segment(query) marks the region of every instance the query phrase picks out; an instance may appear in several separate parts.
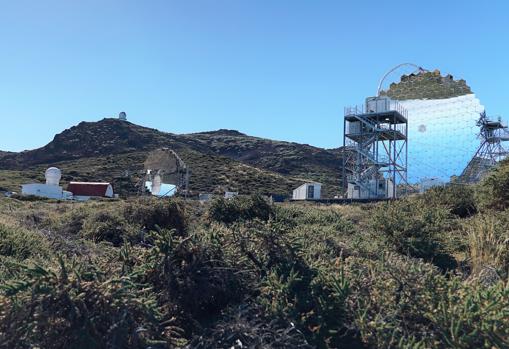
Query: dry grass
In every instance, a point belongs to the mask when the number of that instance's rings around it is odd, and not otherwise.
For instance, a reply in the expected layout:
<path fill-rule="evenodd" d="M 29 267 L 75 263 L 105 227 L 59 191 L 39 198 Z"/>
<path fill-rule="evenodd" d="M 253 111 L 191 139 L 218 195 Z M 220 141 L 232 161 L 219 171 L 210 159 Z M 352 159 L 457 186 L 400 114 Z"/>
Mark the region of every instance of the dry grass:
<path fill-rule="evenodd" d="M 472 273 L 475 275 L 479 274 L 482 270 L 488 267 L 494 268 L 505 273 L 507 270 L 509 259 L 509 235 L 504 224 L 498 217 L 491 215 L 486 215 L 477 217 L 468 222 L 467 227 L 470 264 L 472 268 Z"/>

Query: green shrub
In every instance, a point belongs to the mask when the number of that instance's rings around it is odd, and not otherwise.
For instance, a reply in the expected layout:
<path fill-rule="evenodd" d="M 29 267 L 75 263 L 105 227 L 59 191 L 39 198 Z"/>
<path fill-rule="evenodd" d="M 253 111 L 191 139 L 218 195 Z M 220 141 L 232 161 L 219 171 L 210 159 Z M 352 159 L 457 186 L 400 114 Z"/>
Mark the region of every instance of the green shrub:
<path fill-rule="evenodd" d="M 413 200 L 408 199 L 385 203 L 380 205 L 374 210 L 373 215 L 372 226 L 375 233 L 382 234 L 382 238 L 399 253 L 412 257 L 421 258 L 427 261 L 434 262 L 438 265 L 444 268 L 448 268 L 455 267 L 455 262 L 452 258 L 448 256 L 443 241 L 444 237 L 451 228 L 450 214 L 447 209 L 439 206 L 430 206 L 419 200 Z"/>
<path fill-rule="evenodd" d="M 239 341 L 246 347 L 303 348 L 504 348 L 509 347 L 509 302 L 507 280 L 509 210 L 493 212 L 484 205 L 480 214 L 472 215 L 472 187 L 453 186 L 433 189 L 425 194 L 387 203 L 352 206 L 338 206 L 285 204 L 271 206 L 262 197 L 244 197 L 214 201 L 210 206 L 173 199 L 141 198 L 124 201 L 106 201 L 75 204 L 0 200 L 0 286 L 0 348 L 34 348 L 38 347 L 105 348 L 240 347 Z M 76 256 L 76 263 L 58 265 L 55 252 Z M 443 272 L 455 265 L 451 253 L 465 263 L 454 271 Z M 140 244 L 138 232 L 152 229 Z M 108 241 L 114 244 L 94 244 L 87 240 Z M 19 223 L 24 228 L 11 228 Z"/>
<path fill-rule="evenodd" d="M 383 348 L 504 348 L 509 345 L 509 289 L 502 283 L 490 288 L 474 284 L 466 284 L 458 277 L 451 275 L 444 275 L 430 265 L 392 254 L 383 254 L 379 260 L 371 260 L 353 257 L 347 259 L 345 265 L 345 275 L 350 282 L 350 295 L 347 302 L 349 311 L 353 316 L 353 321 L 350 325 L 358 330 L 364 342 L 370 347 Z"/>
<path fill-rule="evenodd" d="M 116 246 L 120 246 L 125 239 L 132 241 L 134 240 L 134 234 L 130 233 L 130 228 L 123 216 L 113 211 L 103 210 L 99 210 L 89 215 L 84 219 L 81 231 L 81 236 L 94 241 L 94 242 L 107 241 Z"/>
<path fill-rule="evenodd" d="M 146 348 L 151 345 L 169 345 L 175 332 L 169 325 L 166 329 L 160 325 L 161 315 L 156 306 L 155 299 L 148 293 L 145 285 L 138 284 L 129 276 L 107 279 L 90 266 L 80 268 L 74 265 L 68 267 L 62 262 L 60 268 L 52 269 L 39 266 L 26 267 L 24 279 L 12 281 L 2 286 L 4 295 L 0 297 L 0 348 Z"/>
<path fill-rule="evenodd" d="M 256 195 L 246 197 L 236 197 L 232 199 L 226 199 L 222 198 L 214 200 L 209 208 L 208 215 L 209 219 L 214 221 L 228 224 L 233 222 L 257 219 L 264 220 L 268 220 L 273 212 L 272 206 L 262 196 Z"/>
<path fill-rule="evenodd" d="M 45 237 L 38 233 L 23 229 L 9 227 L 0 223 L 0 255 L 12 257 L 20 261 L 28 258 L 41 257 L 47 257 L 51 255 L 49 244 Z"/>
<path fill-rule="evenodd" d="M 426 202 L 428 206 L 433 206 L 435 205 L 444 207 L 450 210 L 451 213 L 459 217 L 463 218 L 471 216 L 477 213 L 477 207 L 474 188 L 471 186 L 455 184 L 451 184 L 443 187 L 434 187 L 423 194 L 422 200 Z"/>
<path fill-rule="evenodd" d="M 225 263 L 221 249 L 205 244 L 194 235 L 183 237 L 170 230 L 152 231 L 153 247 L 146 252 L 138 272 L 146 283 L 151 284 L 160 295 L 159 302 L 175 308 L 175 313 L 186 333 L 191 333 L 195 328 L 195 321 L 209 321 L 216 316 L 228 305 L 238 300 L 243 290 L 242 286 L 234 270 Z"/>
<path fill-rule="evenodd" d="M 504 210 L 509 207 L 509 162 L 506 160 L 494 169 L 482 180 L 477 189 L 477 199 L 480 207 L 484 210 L 488 210 L 492 209 L 497 210 Z"/>
<path fill-rule="evenodd" d="M 307 341 L 302 333 L 293 325 L 287 321 L 276 321 L 264 311 L 261 307 L 254 304 L 241 304 L 241 305 L 229 308 L 224 316 L 211 328 L 206 330 L 204 334 L 195 336 L 190 344 L 190 348 L 199 349 L 204 349 L 215 348 L 219 345 L 224 348 L 239 348 L 239 342 L 242 343 L 242 347 L 253 348 L 308 349 L 314 348 Z"/>
<path fill-rule="evenodd" d="M 85 220 L 94 210 L 90 208 L 84 207 L 79 208 L 70 210 L 69 212 L 63 214 L 60 220 L 60 224 L 57 224 L 56 229 L 60 233 L 68 235 L 79 235 L 82 229 Z"/>
<path fill-rule="evenodd" d="M 188 216 L 185 204 L 182 200 L 175 198 L 168 199 L 149 197 L 145 197 L 128 201 L 123 212 L 125 219 L 130 223 L 150 230 L 163 229 L 174 229 L 181 234 L 185 231 L 188 225 Z"/>
<path fill-rule="evenodd" d="M 231 237 L 233 241 L 224 241 L 226 245 L 234 246 L 237 250 L 237 260 L 243 260 L 245 264 L 244 269 L 256 271 L 260 278 L 258 302 L 262 305 L 267 313 L 282 320 L 294 323 L 297 329 L 302 332 L 311 343 L 320 347 L 334 347 L 355 343 L 355 339 L 349 335 L 343 325 L 345 314 L 345 301 L 349 291 L 348 281 L 342 277 L 341 271 L 332 265 L 327 269 L 316 269 L 310 266 L 303 257 L 302 242 L 300 238 L 294 238 L 286 227 L 275 221 L 264 222 L 260 221 L 253 221 L 247 224 L 239 224 L 231 226 L 232 232 Z"/>

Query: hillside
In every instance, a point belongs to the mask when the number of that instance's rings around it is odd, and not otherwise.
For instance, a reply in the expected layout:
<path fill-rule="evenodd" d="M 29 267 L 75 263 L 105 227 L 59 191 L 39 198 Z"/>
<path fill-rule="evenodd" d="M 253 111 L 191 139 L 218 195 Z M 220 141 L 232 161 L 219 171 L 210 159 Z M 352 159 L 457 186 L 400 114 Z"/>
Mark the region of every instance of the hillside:
<path fill-rule="evenodd" d="M 337 195 L 339 190 L 341 157 L 339 152 L 300 144 L 253 137 L 231 130 L 225 130 L 181 135 L 163 132 L 115 119 L 104 119 L 98 122 L 83 122 L 56 135 L 53 140 L 44 147 L 19 153 L 7 153 L 2 156 L 0 163 L 0 170 L 28 171 L 32 177 L 34 171 L 39 171 L 42 180 L 42 171 L 46 166 L 55 165 L 64 169 L 64 180 L 107 180 L 113 182 L 122 194 L 134 193 L 146 152 L 161 147 L 169 147 L 177 151 L 192 171 L 190 185 L 192 193 L 227 190 L 237 191 L 247 194 L 255 192 L 289 194 L 293 188 L 305 181 L 314 180 L 324 183 L 323 191 L 325 196 Z M 3 187 L 9 187 L 8 183 L 4 183 Z"/>
<path fill-rule="evenodd" d="M 282 174 L 309 178 L 326 183 L 332 178 L 339 180 L 341 159 L 338 153 L 304 144 L 277 141 L 249 136 L 235 131 L 223 130 L 213 132 L 197 133 L 182 136 L 182 139 L 197 142 L 202 146 L 213 151 L 214 154 L 228 157 L 241 162 Z"/>
<path fill-rule="evenodd" d="M 12 154 L 12 152 L 1 151 L 0 149 L 0 157 L 1 159 L 4 155 L 5 156 L 9 154 Z"/>
<path fill-rule="evenodd" d="M 509 247 L 509 164 L 507 160 L 478 185 L 437 187 L 423 194 L 375 204 L 341 205 L 316 205 L 308 203 L 271 204 L 258 196 L 246 196 L 204 203 L 176 198 L 161 200 L 147 197 L 116 200 L 77 202 L 0 198 L 0 349 L 41 348 L 155 348 L 178 349 L 239 348 L 322 349 L 347 348 L 509 348 L 509 292 L 508 285 Z"/>

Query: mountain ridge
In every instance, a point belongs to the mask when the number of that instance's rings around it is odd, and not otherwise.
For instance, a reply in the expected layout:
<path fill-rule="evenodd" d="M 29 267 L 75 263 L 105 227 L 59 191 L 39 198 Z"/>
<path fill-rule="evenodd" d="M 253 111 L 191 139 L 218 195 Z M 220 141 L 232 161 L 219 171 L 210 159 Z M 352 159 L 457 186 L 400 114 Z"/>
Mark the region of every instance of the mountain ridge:
<path fill-rule="evenodd" d="M 308 145 L 250 136 L 235 130 L 219 129 L 220 130 L 183 134 L 176 134 L 142 126 L 126 121 L 109 118 L 94 122 L 82 122 L 57 134 L 49 143 L 42 147 L 17 153 L 0 152 L 0 169 L 19 171 L 62 163 L 81 168 L 80 162 L 91 162 L 95 163 L 95 159 L 108 158 L 110 162 L 115 162 L 114 158 L 129 154 L 136 154 L 133 168 L 143 169 L 139 155 L 161 147 L 169 147 L 178 152 L 187 163 L 188 157 L 195 176 L 209 182 L 198 172 L 218 171 L 216 186 L 212 184 L 195 183 L 202 190 L 233 187 L 237 190 L 248 192 L 261 190 L 262 184 L 255 183 L 251 175 L 256 169 L 264 171 L 264 176 L 272 179 L 265 182 L 270 184 L 271 191 L 288 192 L 290 184 L 295 185 L 306 180 L 321 181 L 325 186 L 324 193 L 336 196 L 340 180 L 341 153 L 336 149 L 324 149 Z M 236 169 L 245 168 L 236 174 L 241 177 L 244 170 L 249 173 L 250 180 L 245 183 L 225 172 L 221 176 L 221 171 L 228 172 L 232 165 Z M 276 178 L 285 178 L 279 191 L 274 182 Z M 252 186 L 254 190 L 241 188 L 243 184 Z M 202 163 L 209 163 L 209 167 L 204 167 Z M 197 159 L 201 157 L 201 164 Z M 248 166 L 244 168 L 240 164 Z"/>

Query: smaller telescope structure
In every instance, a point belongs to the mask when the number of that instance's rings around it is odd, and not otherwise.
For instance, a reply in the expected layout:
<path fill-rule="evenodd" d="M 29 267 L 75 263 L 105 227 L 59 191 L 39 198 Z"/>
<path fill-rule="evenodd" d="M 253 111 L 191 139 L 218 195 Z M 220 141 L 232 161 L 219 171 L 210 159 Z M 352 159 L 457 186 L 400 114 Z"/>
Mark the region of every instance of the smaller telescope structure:
<path fill-rule="evenodd" d="M 481 141 L 478 149 L 464 170 L 460 177 L 460 182 L 465 183 L 473 183 L 477 182 L 494 166 L 509 155 L 509 150 L 503 146 L 503 142 L 509 141 L 509 133 L 508 126 L 502 122 L 500 118 L 493 120 L 488 117 L 484 110 L 480 115 L 477 125 L 480 129 L 479 137 Z"/>
<path fill-rule="evenodd" d="M 407 139 L 408 129 L 407 112 L 401 105 L 387 97 L 368 97 L 363 106 L 346 107 L 344 115 L 343 158 L 343 188 L 346 192 L 347 199 L 384 199 L 397 197 L 397 186 L 403 183 L 407 184 Z"/>
<path fill-rule="evenodd" d="M 150 152 L 144 163 L 144 178 L 141 192 L 145 192 L 146 187 L 152 195 L 161 197 L 173 195 L 179 193 L 183 194 L 187 196 L 189 179 L 189 172 L 187 166 L 175 151 L 168 148 L 162 148 Z"/>

